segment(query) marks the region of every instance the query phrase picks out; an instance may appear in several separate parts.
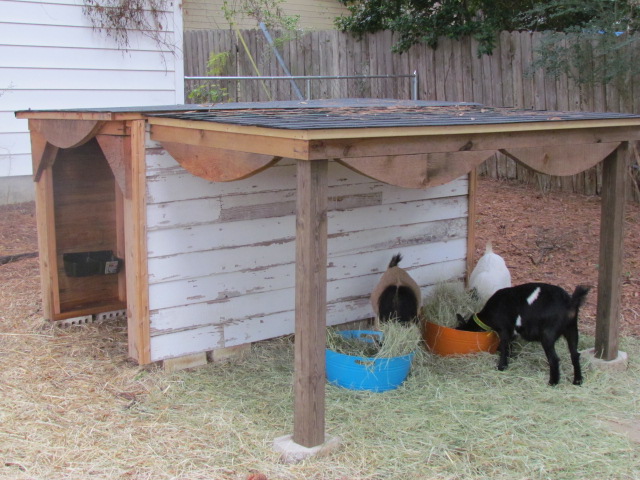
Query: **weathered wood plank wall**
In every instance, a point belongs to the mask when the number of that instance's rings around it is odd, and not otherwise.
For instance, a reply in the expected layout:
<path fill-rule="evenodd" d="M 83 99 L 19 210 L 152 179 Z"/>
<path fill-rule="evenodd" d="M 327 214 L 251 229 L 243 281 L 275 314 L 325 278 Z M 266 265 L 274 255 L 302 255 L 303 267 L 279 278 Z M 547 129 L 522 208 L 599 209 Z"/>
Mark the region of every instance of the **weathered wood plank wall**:
<path fill-rule="evenodd" d="M 542 34 L 525 32 L 502 32 L 494 55 L 477 58 L 477 41 L 467 38 L 459 41 L 443 38 L 436 50 L 420 45 L 401 55 L 391 53 L 393 34 L 386 32 L 366 36 L 361 42 L 338 31 L 315 31 L 285 43 L 280 50 L 292 75 L 364 75 L 407 74 L 417 71 L 419 75 L 418 98 L 422 100 L 471 101 L 487 105 L 556 110 L 614 111 L 640 113 L 640 78 L 626 78 L 619 86 L 591 87 L 578 84 L 566 76 L 555 78 L 547 76 L 543 70 L 530 71 L 536 45 L 542 40 Z M 206 75 L 206 63 L 211 53 L 231 52 L 225 75 L 257 75 L 249 56 L 233 31 L 185 31 L 185 76 Z M 534 173 L 502 155 L 497 155 L 482 166 L 480 172 L 498 178 L 513 178 L 538 185 L 542 190 L 557 189 L 587 194 L 599 194 L 601 185 L 601 166 L 572 177 L 551 177 Z M 376 98 L 410 98 L 411 92 L 409 79 L 325 80 L 312 82 L 311 98 L 371 97 Z M 221 84 L 227 91 L 229 101 L 291 100 L 296 98 L 288 81 L 265 81 L 264 85 L 254 80 Z M 270 51 L 261 31 L 243 30 L 241 34 L 262 75 L 284 75 L 274 56 Z M 635 184 L 630 190 L 635 200 L 640 201 L 640 192 Z M 305 84 L 299 80 L 298 87 L 304 92 Z M 186 92 L 193 86 L 193 82 L 187 82 Z M 640 183 L 640 173 L 637 169 L 637 178 Z"/>
<path fill-rule="evenodd" d="M 152 361 L 243 344 L 293 332 L 295 293 L 295 229 L 296 169 L 294 160 L 286 160 L 248 179 L 226 183 L 212 183 L 187 173 L 169 154 L 155 144 L 147 147 L 147 233 Z M 381 183 L 354 172 L 335 162 L 329 162 L 328 215 L 327 323 L 332 325 L 371 317 L 370 294 L 393 254 L 401 251 L 404 257 L 402 266 L 408 269 L 425 293 L 438 280 L 463 278 L 466 272 L 467 239 L 468 181 L 466 176 L 446 185 L 425 190 L 409 190 Z"/>

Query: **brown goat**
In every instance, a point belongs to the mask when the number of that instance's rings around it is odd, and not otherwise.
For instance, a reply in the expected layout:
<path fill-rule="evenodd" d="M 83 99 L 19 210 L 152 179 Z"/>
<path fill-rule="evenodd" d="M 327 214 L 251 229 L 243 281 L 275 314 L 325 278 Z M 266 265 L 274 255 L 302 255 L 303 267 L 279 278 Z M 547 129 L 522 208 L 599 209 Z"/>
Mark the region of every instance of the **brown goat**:
<path fill-rule="evenodd" d="M 422 303 L 421 291 L 418 285 L 408 273 L 398 265 L 402 259 L 402 255 L 398 254 L 392 257 L 387 269 L 373 291 L 370 298 L 373 310 L 376 315 L 376 326 L 381 321 L 395 320 L 403 323 L 408 322 L 417 322 L 419 309 Z"/>

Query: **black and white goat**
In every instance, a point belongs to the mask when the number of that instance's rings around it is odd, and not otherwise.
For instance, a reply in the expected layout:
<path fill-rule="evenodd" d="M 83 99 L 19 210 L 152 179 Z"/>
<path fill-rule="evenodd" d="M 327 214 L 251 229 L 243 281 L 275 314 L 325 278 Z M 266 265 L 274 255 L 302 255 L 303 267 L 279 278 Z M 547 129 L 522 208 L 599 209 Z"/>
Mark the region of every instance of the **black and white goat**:
<path fill-rule="evenodd" d="M 413 279 L 405 270 L 398 266 L 403 257 L 397 253 L 391 260 L 387 269 L 373 291 L 370 298 L 373 309 L 376 315 L 376 321 L 382 321 L 395 320 L 402 323 L 414 322 L 418 322 L 418 313 L 422 303 L 421 292 L 419 287 Z"/>
<path fill-rule="evenodd" d="M 488 300 L 482 310 L 465 320 L 462 316 L 458 315 L 459 324 L 458 329 L 471 331 L 494 330 L 500 337 L 498 370 L 504 370 L 508 365 L 508 359 L 511 353 L 511 344 L 517 335 L 528 341 L 537 341 L 541 343 L 547 357 L 550 369 L 549 385 L 556 385 L 559 381 L 559 359 L 555 350 L 555 343 L 561 335 L 566 339 L 570 353 L 574 371 L 573 384 L 578 385 L 583 383 L 578 350 L 578 312 L 586 297 L 590 287 L 579 285 L 571 296 L 561 287 L 544 283 L 528 283 L 512 287 L 500 289 Z"/>

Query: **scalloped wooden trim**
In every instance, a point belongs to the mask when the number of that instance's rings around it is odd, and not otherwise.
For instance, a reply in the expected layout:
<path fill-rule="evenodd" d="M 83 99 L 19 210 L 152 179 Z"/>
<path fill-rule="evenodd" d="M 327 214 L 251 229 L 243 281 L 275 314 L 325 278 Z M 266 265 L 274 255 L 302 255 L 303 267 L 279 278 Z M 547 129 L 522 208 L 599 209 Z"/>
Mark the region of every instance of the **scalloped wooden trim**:
<path fill-rule="evenodd" d="M 99 134 L 96 138 L 114 175 L 116 182 L 126 198 L 131 198 L 131 138 L 127 136 L 103 135 Z"/>
<path fill-rule="evenodd" d="M 613 143 L 577 144 L 562 146 L 553 146 L 529 148 L 512 148 L 499 150 L 504 154 L 516 161 L 540 173 L 558 176 L 571 176 L 586 170 L 601 162 L 619 146 L 620 142 Z"/>
<path fill-rule="evenodd" d="M 243 179 L 259 173 L 279 161 L 283 157 L 276 157 L 269 155 L 255 154 L 211 147 L 200 146 L 164 141 L 162 145 L 169 153 L 184 169 L 197 176 L 213 182 L 225 182 Z"/>
<path fill-rule="evenodd" d="M 71 148 L 79 146 L 85 143 L 95 136 L 98 131 L 103 125 L 105 121 L 89 120 L 46 120 L 41 119 L 30 121 L 30 126 L 42 134 L 48 143 L 60 148 Z"/>
<path fill-rule="evenodd" d="M 423 189 L 444 184 L 470 172 L 496 152 L 494 151 L 467 151 L 463 152 L 432 153 L 409 155 L 394 155 L 335 159 L 340 163 L 364 175 L 389 184 L 405 188 Z"/>

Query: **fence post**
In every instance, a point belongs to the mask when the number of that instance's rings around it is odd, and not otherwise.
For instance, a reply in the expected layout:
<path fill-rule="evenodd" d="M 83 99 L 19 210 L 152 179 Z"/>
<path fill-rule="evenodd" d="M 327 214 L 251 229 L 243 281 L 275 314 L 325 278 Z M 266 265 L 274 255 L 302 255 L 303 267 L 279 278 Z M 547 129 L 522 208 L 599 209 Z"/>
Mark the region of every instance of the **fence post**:
<path fill-rule="evenodd" d="M 414 70 L 412 80 L 412 100 L 418 100 L 418 75 L 417 70 Z"/>

